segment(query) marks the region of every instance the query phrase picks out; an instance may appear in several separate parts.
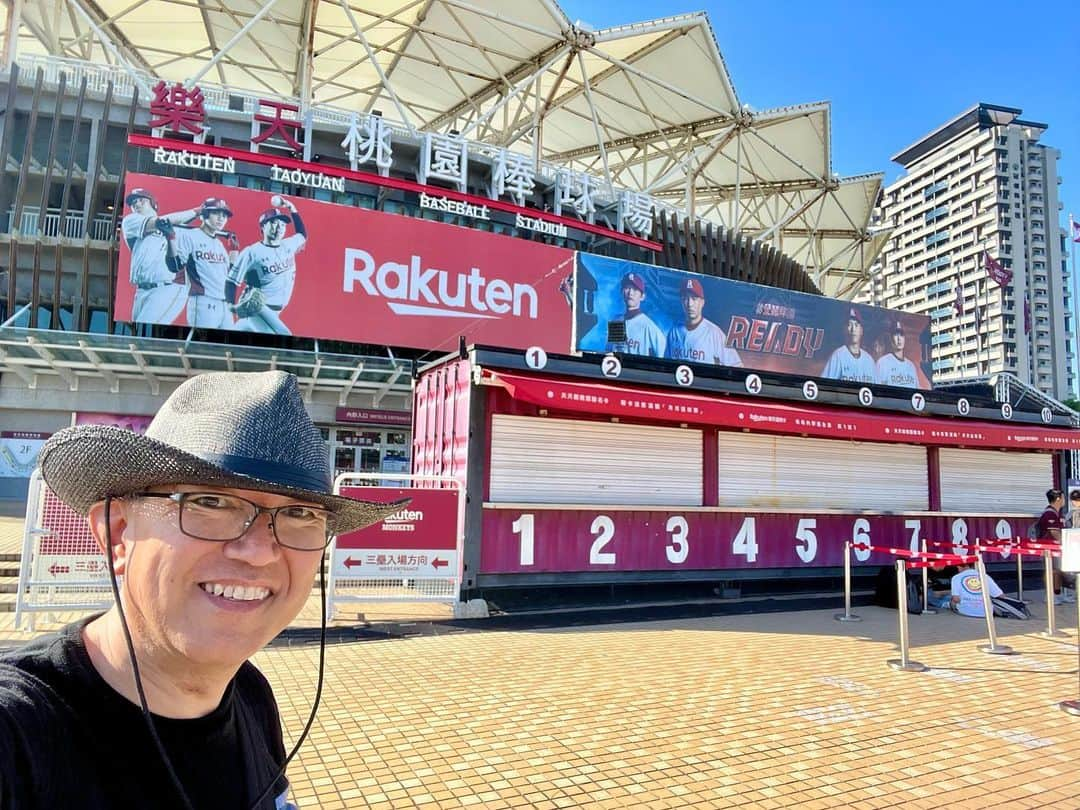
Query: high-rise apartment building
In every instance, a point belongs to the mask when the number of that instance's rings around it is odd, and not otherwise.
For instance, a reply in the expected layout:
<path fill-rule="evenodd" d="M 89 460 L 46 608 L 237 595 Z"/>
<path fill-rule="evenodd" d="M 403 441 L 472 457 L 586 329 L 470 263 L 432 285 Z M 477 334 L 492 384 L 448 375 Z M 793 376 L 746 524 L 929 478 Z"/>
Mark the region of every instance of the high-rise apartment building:
<path fill-rule="evenodd" d="M 935 383 L 955 382 L 1005 371 L 1059 400 L 1068 397 L 1073 389 L 1073 356 L 1075 349 L 1067 270 L 1064 261 L 1064 234 L 1059 223 L 1057 162 L 1061 152 L 1038 141 L 1048 125 L 1020 119 L 1022 110 L 979 103 L 892 157 L 907 170 L 902 177 L 884 189 L 878 212 L 878 223 L 896 228 L 875 269 L 873 284 L 864 297 L 878 305 L 931 315 L 932 325 L 931 349 Z M 988 275 L 984 253 L 1014 274 L 1010 283 L 1001 286 Z"/>

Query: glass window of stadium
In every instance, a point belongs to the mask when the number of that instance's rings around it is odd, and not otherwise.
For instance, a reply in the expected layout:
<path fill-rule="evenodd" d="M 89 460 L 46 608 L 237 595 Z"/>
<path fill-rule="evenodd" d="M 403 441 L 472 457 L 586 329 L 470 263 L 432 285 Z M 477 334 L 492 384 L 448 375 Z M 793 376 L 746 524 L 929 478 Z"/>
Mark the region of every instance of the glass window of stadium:
<path fill-rule="evenodd" d="M 334 477 L 344 473 L 409 473 L 411 468 L 409 430 L 357 426 L 353 427 L 319 427 L 327 443 Z M 386 486 L 406 483 L 400 479 L 384 478 L 358 481 L 358 485 Z"/>

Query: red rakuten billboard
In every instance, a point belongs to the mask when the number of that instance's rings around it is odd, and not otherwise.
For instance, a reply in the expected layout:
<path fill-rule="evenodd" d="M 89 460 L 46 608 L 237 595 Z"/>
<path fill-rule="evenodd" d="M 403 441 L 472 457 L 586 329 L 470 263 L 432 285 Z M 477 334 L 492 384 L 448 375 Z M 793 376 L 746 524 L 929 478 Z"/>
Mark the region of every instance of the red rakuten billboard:
<path fill-rule="evenodd" d="M 571 310 L 560 286 L 573 272 L 573 253 L 565 249 L 457 226 L 283 195 L 149 175 L 127 175 L 115 312 L 117 320 L 280 334 L 441 350 L 455 350 L 460 335 L 470 342 L 522 349 L 535 345 L 559 353 L 570 349 Z"/>

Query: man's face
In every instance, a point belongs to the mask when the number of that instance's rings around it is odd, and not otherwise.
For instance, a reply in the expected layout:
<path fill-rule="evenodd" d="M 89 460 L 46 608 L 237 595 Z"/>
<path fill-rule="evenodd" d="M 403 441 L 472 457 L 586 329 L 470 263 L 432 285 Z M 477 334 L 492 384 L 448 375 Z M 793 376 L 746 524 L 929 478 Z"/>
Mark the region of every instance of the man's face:
<path fill-rule="evenodd" d="M 891 337 L 891 344 L 892 352 L 899 358 L 903 357 L 906 339 L 903 332 L 894 332 Z"/>
<path fill-rule="evenodd" d="M 132 631 L 143 650 L 151 650 L 156 661 L 184 659 L 188 667 L 235 668 L 264 646 L 293 620 L 308 598 L 321 557 L 320 552 L 287 549 L 276 543 L 267 515 L 260 514 L 241 539 L 223 542 L 201 540 L 184 535 L 179 528 L 177 502 L 164 499 L 135 499 L 114 500 L 112 510 L 122 510 L 121 543 L 113 548 L 118 559 L 123 555 L 123 604 Z M 266 508 L 300 502 L 294 498 L 254 491 L 201 486 L 179 486 L 157 490 L 163 492 L 217 492 L 239 496 Z M 213 593 L 214 585 L 242 587 L 251 599 L 228 598 Z M 112 536 L 117 539 L 118 522 L 114 519 Z"/>
<path fill-rule="evenodd" d="M 1055 509 L 1059 510 L 1063 507 L 1065 502 L 1065 498 L 1064 494 L 1060 495 L 1052 504 Z"/>
<path fill-rule="evenodd" d="M 1071 510 L 1076 511 L 1080 511 L 1080 497 L 1075 499 L 1071 499 L 1070 504 L 1071 502 Z"/>
<path fill-rule="evenodd" d="M 208 212 L 204 220 L 204 226 L 212 235 L 223 229 L 228 220 L 228 216 L 223 210 L 215 209 Z"/>
<path fill-rule="evenodd" d="M 623 286 L 621 291 L 626 310 L 630 311 L 639 309 L 644 298 L 644 293 L 634 285 L 627 284 Z"/>
<path fill-rule="evenodd" d="M 264 239 L 268 244 L 275 244 L 283 238 L 286 226 L 282 220 L 278 219 L 272 219 L 264 224 L 262 227 Z"/>
<path fill-rule="evenodd" d="M 684 294 L 681 299 L 687 325 L 695 325 L 702 320 L 702 316 L 705 299 L 701 297 L 690 294 Z"/>
<path fill-rule="evenodd" d="M 857 320 L 851 317 L 847 323 L 846 333 L 848 346 L 855 347 L 860 346 L 863 333 L 863 325 Z"/>
<path fill-rule="evenodd" d="M 131 204 L 131 210 L 135 213 L 141 216 L 144 216 L 156 213 L 156 212 L 149 198 L 143 197 L 136 197 Z"/>

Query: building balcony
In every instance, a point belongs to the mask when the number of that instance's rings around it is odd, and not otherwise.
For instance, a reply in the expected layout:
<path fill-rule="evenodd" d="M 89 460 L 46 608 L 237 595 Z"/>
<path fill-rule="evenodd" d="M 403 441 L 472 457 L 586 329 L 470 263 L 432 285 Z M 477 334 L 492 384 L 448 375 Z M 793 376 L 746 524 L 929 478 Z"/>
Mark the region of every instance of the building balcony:
<path fill-rule="evenodd" d="M 67 211 L 61 222 L 61 211 L 57 208 L 47 208 L 43 214 L 39 206 L 24 206 L 21 210 L 18 223 L 13 223 L 15 212 L 13 205 L 7 212 L 8 231 L 10 235 L 22 237 L 48 237 L 78 240 L 88 237 L 92 240 L 111 242 L 114 238 L 111 214 L 96 214 L 89 224 L 89 234 L 87 230 L 87 222 L 81 211 Z"/>

